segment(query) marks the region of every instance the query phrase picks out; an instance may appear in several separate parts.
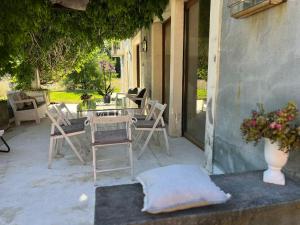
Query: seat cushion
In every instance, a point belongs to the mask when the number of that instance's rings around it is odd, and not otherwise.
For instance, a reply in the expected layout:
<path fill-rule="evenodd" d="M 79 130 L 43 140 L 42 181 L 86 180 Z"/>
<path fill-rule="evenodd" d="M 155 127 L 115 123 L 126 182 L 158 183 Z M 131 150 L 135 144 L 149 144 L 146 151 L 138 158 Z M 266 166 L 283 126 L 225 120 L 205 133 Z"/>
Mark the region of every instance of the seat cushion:
<path fill-rule="evenodd" d="M 146 88 L 144 88 L 137 94 L 136 98 L 143 98 L 146 92 Z M 135 102 L 140 108 L 142 101 L 141 100 L 135 100 Z"/>
<path fill-rule="evenodd" d="M 69 120 L 71 124 L 79 124 L 77 123 L 81 124 L 84 124 L 87 119 L 87 117 L 80 117 L 82 118 L 70 119 Z"/>
<path fill-rule="evenodd" d="M 136 118 L 138 120 L 145 120 L 147 116 L 146 115 L 136 114 L 135 113 L 134 118 Z"/>
<path fill-rule="evenodd" d="M 144 200 L 144 206 L 142 210 L 155 214 L 155 213 L 168 212 L 190 208 L 203 206 L 222 203 L 226 202 L 231 197 L 230 194 L 226 194 L 218 187 L 214 183 L 203 169 L 197 165 L 173 165 L 169 166 L 157 168 L 142 173 L 136 178 L 143 185 L 143 191 L 145 195 Z"/>
<path fill-rule="evenodd" d="M 84 128 L 84 124 L 82 123 L 74 123 L 76 124 L 67 125 L 69 126 L 61 125 L 61 127 L 66 134 L 72 134 L 70 133 L 80 132 L 85 130 Z M 53 135 L 51 136 L 56 136 L 61 135 L 61 133 L 57 128 L 56 126 L 55 129 L 55 130 Z"/>
<path fill-rule="evenodd" d="M 113 144 L 130 142 L 129 138 L 128 140 L 126 129 L 120 129 L 116 130 L 112 130 L 100 131 L 96 131 L 94 132 L 95 140 L 93 144 L 94 145 L 98 145 Z"/>
<path fill-rule="evenodd" d="M 29 103 L 24 104 L 22 108 L 18 108 L 17 111 L 29 110 L 34 109 L 33 103 L 31 102 L 27 102 Z M 38 108 L 46 104 L 45 102 L 36 102 L 37 108 Z"/>
<path fill-rule="evenodd" d="M 132 89 L 128 89 L 128 94 L 137 94 L 138 92 L 138 88 L 134 88 Z"/>
<path fill-rule="evenodd" d="M 154 126 L 155 120 L 139 120 L 134 124 L 136 128 L 152 128 Z M 163 128 L 166 126 L 162 126 L 161 122 L 159 122 L 156 128 Z"/>

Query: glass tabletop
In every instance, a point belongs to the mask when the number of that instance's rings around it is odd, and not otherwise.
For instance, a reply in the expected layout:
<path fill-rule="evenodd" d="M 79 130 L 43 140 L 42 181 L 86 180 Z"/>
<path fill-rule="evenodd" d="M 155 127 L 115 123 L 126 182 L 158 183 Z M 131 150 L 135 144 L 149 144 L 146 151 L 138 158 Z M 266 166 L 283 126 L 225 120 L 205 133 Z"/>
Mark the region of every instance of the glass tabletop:
<path fill-rule="evenodd" d="M 122 97 L 112 101 L 109 103 L 104 103 L 103 99 L 93 99 L 80 102 L 77 107 L 77 112 L 90 111 L 97 111 L 116 110 L 136 109 L 140 108 L 139 107 L 138 104 L 137 104 L 133 101 L 130 99 L 126 97 Z"/>

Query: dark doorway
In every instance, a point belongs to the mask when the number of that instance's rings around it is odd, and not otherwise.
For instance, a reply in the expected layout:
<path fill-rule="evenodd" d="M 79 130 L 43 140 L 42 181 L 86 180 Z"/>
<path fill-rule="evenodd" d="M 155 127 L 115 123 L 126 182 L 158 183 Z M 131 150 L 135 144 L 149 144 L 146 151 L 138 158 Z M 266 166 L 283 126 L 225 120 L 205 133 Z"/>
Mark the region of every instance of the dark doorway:
<path fill-rule="evenodd" d="M 140 45 L 137 45 L 136 48 L 136 72 L 137 78 L 136 76 L 137 83 L 137 87 L 140 87 Z"/>
<path fill-rule="evenodd" d="M 183 92 L 184 96 L 183 101 L 183 133 L 185 137 L 203 149 L 204 148 L 205 134 L 206 108 L 206 86 L 208 67 L 208 56 L 209 36 L 210 0 L 190 0 L 185 5 L 185 39 L 184 48 L 185 46 L 184 55 L 184 77 Z"/>
<path fill-rule="evenodd" d="M 170 84 L 170 47 L 171 41 L 170 37 L 171 33 L 171 19 L 168 19 L 163 25 L 163 77 L 162 75 L 163 79 L 162 81 L 163 85 L 162 95 L 163 103 L 167 103 L 167 107 L 163 116 L 166 123 L 168 123 L 169 115 L 169 104 Z"/>

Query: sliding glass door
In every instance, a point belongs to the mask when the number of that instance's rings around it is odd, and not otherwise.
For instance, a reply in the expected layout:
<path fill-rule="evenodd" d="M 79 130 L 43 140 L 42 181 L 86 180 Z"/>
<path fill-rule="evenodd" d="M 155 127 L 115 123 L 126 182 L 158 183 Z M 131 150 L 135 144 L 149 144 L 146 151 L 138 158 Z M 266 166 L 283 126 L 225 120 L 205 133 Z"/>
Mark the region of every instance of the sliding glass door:
<path fill-rule="evenodd" d="M 208 51 L 209 29 L 209 24 L 210 0 L 192 0 L 186 3 L 185 18 L 185 55 L 184 78 L 184 85 L 183 89 L 184 91 L 183 114 L 183 132 L 184 136 L 200 147 L 204 148 L 205 132 L 206 108 L 206 87 L 207 73 Z"/>

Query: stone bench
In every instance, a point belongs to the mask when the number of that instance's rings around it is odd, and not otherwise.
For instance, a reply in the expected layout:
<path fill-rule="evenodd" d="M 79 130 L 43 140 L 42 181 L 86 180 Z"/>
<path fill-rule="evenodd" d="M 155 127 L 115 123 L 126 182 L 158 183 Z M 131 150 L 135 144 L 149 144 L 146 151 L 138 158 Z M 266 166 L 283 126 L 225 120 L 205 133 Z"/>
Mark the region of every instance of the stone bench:
<path fill-rule="evenodd" d="M 135 184 L 105 187 L 97 187 L 96 192 L 95 221 L 95 225 L 123 225 L 127 224 L 144 225 L 296 225 L 300 224 L 300 184 L 288 178 L 285 186 L 280 186 L 269 184 L 262 182 L 262 171 L 250 172 L 238 174 L 220 175 L 211 176 L 215 183 L 225 191 L 231 194 L 232 198 L 227 202 L 223 204 L 203 207 L 168 213 L 154 215 L 141 212 L 143 204 L 143 194 L 141 184 Z"/>

